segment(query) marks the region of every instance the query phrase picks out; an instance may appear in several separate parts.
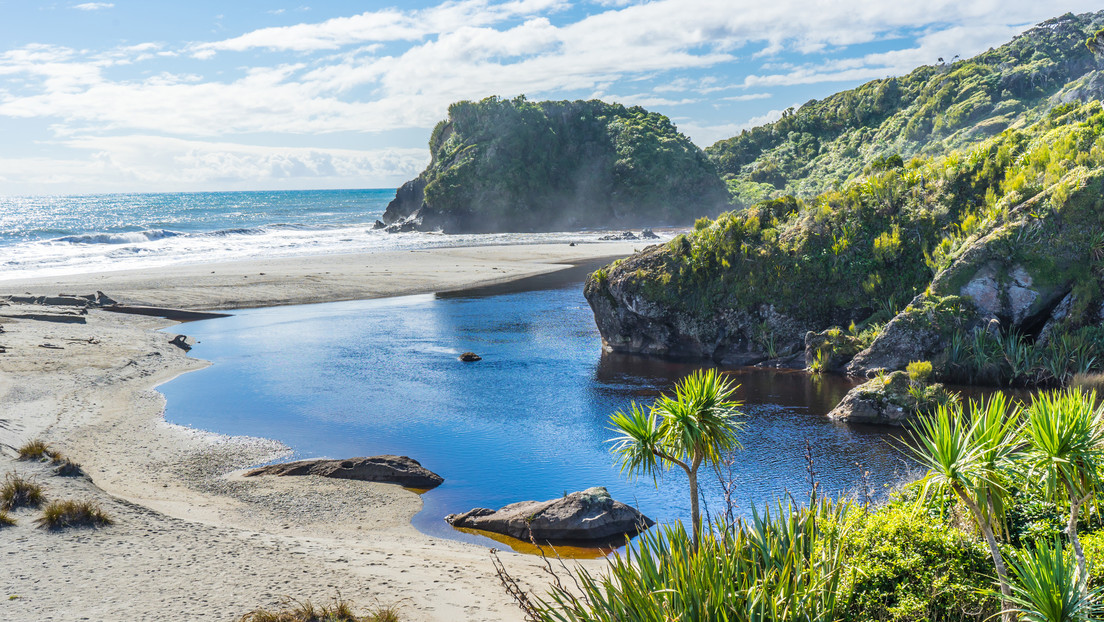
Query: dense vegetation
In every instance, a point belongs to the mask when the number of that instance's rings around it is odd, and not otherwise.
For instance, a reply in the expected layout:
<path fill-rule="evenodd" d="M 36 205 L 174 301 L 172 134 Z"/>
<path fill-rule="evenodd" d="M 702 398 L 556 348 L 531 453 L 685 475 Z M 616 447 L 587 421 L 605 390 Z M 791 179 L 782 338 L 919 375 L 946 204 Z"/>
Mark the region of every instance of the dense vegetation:
<path fill-rule="evenodd" d="M 752 316 L 765 305 L 797 322 L 789 334 L 773 335 L 769 326 L 745 328 L 745 337 L 766 346 L 798 345 L 807 330 L 823 330 L 835 323 L 857 334 L 867 327 L 877 330 L 913 300 L 898 322 L 915 321 L 937 326 L 955 346 L 936 370 L 938 376 L 976 382 L 1059 383 L 1074 375 L 1104 368 L 1104 333 L 1095 327 L 1104 297 L 1100 282 L 1104 267 L 1104 211 L 1101 205 L 1104 175 L 1104 113 L 1099 102 L 1058 104 L 1042 119 L 1026 127 L 1007 129 L 970 150 L 937 157 L 917 157 L 870 171 L 844 187 L 804 200 L 786 196 L 699 221 L 694 232 L 679 236 L 666 245 L 596 273 L 588 284 L 588 297 L 599 295 L 616 302 L 608 283 L 615 279 L 620 292 L 631 292 L 675 314 L 708 320 L 744 310 Z M 972 302 L 958 292 L 987 260 L 1026 266 L 1037 288 L 1075 295 L 1069 312 L 1037 342 L 1042 326 L 1004 318 L 1002 331 L 980 334 L 967 320 L 974 318 Z"/>
<path fill-rule="evenodd" d="M 438 124 L 430 138 L 431 163 L 414 183 L 407 201 L 402 190 L 385 215 L 385 222 L 392 223 L 419 210 L 423 228 L 443 227 L 446 231 L 520 231 L 688 224 L 703 213 L 717 214 L 725 205 L 726 193 L 716 171 L 703 152 L 678 131 L 666 116 L 642 109 L 597 101 L 555 101 L 531 102 L 522 97 L 507 99 L 490 97 L 478 102 L 463 101 L 450 105 L 448 119 Z"/>
<path fill-rule="evenodd" d="M 1104 584 L 1099 573 L 1104 561 L 1098 509 L 1104 498 L 1104 410 L 1093 395 L 1073 391 L 1040 395 L 1024 408 L 1001 397 L 989 402 L 941 408 L 917 433 L 915 456 L 929 469 L 925 477 L 899 490 L 881 507 L 858 501 L 819 499 L 814 485 L 807 505 L 787 501 L 745 520 L 715 522 L 695 539 L 678 523 L 641 536 L 636 549 L 616 558 L 608 572 L 596 577 L 582 571 L 575 582 L 558 581 L 549 598 L 535 606 L 527 601 L 529 619 L 546 621 L 629 620 L 664 622 L 671 620 L 806 621 L 868 620 L 929 621 L 991 620 L 1003 611 L 1003 620 L 1075 621 L 1100 619 Z"/>
<path fill-rule="evenodd" d="M 1104 94 L 1104 84 L 1096 72 L 1099 47 L 1085 44 L 1104 23 L 1102 14 L 1066 15 L 1045 22 L 998 48 L 964 61 L 939 59 L 939 64 L 920 67 L 907 75 L 880 80 L 786 111 L 781 119 L 712 145 L 706 150 L 726 180 L 738 207 L 783 194 L 813 196 L 877 168 L 917 155 L 933 155 L 970 146 L 1007 129 L 1040 119 L 1056 101 L 1088 100 Z"/>

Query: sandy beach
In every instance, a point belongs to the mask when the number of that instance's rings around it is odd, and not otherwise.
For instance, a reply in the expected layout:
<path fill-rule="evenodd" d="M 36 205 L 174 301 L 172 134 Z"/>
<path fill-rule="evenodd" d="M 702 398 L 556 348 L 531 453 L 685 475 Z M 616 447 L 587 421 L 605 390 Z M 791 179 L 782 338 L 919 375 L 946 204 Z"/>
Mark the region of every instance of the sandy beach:
<path fill-rule="evenodd" d="M 178 375 L 207 365 L 168 342 L 176 333 L 187 335 L 187 327 L 163 319 L 90 310 L 81 323 L 49 320 L 65 309 L 13 303 L 0 309 L 0 469 L 33 478 L 51 499 L 90 499 L 99 502 L 116 523 L 104 528 L 51 532 L 35 527 L 36 510 L 13 511 L 17 526 L 0 529 L 4 571 L 0 576 L 0 618 L 16 620 L 235 620 L 256 607 L 276 607 L 283 597 L 322 603 L 339 594 L 359 605 L 399 604 L 406 620 L 522 620 L 522 614 L 498 584 L 486 548 L 422 535 L 409 524 L 422 503 L 415 493 L 393 485 L 313 478 L 241 478 L 241 469 L 286 455 L 290 450 L 274 440 L 224 436 L 165 423 L 163 398 L 154 388 Z M 643 242 L 614 242 L 598 244 L 473 247 L 196 265 L 29 280 L 0 281 L 0 294 L 89 294 L 99 290 L 122 303 L 193 309 L 225 309 L 343 300 L 446 291 L 503 283 L 600 260 L 611 260 L 645 247 Z M 87 478 L 55 476 L 47 465 L 15 460 L 15 448 L 38 437 L 82 465 Z M 505 565 L 538 595 L 549 583 L 537 557 L 501 552 Z M 603 561 L 582 562 L 599 569 Z"/>

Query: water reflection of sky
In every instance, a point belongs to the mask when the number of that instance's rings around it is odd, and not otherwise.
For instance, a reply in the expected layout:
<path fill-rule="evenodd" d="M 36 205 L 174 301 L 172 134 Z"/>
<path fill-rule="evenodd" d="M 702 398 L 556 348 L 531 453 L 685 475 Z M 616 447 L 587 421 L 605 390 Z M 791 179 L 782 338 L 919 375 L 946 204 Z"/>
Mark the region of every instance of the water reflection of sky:
<path fill-rule="evenodd" d="M 298 457 L 346 457 L 387 453 L 409 455 L 445 478 L 444 485 L 424 495 L 425 508 L 413 521 L 426 533 L 468 540 L 479 538 L 453 531 L 442 519 L 445 514 L 529 499 L 543 500 L 599 484 L 660 522 L 689 517 L 684 475 L 673 471 L 653 486 L 651 478 L 633 482 L 620 475 L 609 453 L 608 415 L 635 400 L 648 402 L 696 366 L 635 356 L 605 354 L 579 283 L 548 290 L 474 296 L 423 296 L 248 310 L 228 318 L 188 324 L 186 330 L 200 342 L 191 353 L 215 364 L 162 385 L 169 421 L 225 433 L 277 438 L 295 449 Z M 733 369 L 748 414 L 733 472 L 740 511 L 769 502 L 788 490 L 804 494 L 808 489 L 804 453 L 806 439 L 810 442 L 822 492 L 856 490 L 864 470 L 877 487 L 901 477 L 905 466 L 886 429 L 833 423 L 824 417 L 851 385 L 839 377 L 814 378 L 792 371 Z M 718 511 L 722 505 L 721 490 L 712 472 L 701 476 L 708 507 Z M 469 349 L 484 357 L 479 363 L 461 364 L 456 355 Z"/>

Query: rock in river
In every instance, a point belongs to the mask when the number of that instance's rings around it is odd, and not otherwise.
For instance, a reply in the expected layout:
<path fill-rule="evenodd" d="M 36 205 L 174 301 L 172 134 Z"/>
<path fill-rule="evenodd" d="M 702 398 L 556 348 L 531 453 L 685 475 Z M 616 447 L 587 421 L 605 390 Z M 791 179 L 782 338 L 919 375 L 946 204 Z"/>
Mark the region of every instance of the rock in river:
<path fill-rule="evenodd" d="M 343 460 L 319 459 L 276 464 L 258 468 L 245 473 L 246 477 L 265 475 L 291 476 L 296 475 L 315 475 L 327 477 L 399 484 L 406 487 L 424 489 L 434 488 L 443 482 L 443 478 L 421 466 L 419 462 L 406 456 L 383 455 L 381 456 L 352 458 Z"/>
<path fill-rule="evenodd" d="M 542 502 L 528 501 L 511 504 L 496 511 L 485 508 L 477 508 L 465 513 L 446 516 L 445 520 L 455 527 L 472 528 L 504 534 L 523 540 L 529 540 L 531 528 L 533 538 L 539 541 L 608 541 L 622 535 L 634 535 L 654 525 L 653 521 L 635 509 L 612 499 L 605 487 L 593 487 L 586 490 L 569 494 L 562 498 Z"/>

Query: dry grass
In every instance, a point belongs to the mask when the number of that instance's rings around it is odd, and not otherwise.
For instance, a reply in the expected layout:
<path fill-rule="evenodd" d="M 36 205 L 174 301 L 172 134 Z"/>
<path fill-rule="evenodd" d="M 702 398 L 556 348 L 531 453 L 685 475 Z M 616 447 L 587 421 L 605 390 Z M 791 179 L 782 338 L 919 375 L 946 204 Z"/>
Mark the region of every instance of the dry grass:
<path fill-rule="evenodd" d="M 114 524 L 112 520 L 107 516 L 97 504 L 87 501 L 79 501 L 68 500 L 52 502 L 45 507 L 42 516 L 36 521 L 40 527 L 55 530 L 73 527 L 96 527 Z"/>
<path fill-rule="evenodd" d="M 351 603 L 338 597 L 329 605 L 317 606 L 309 601 L 296 601 L 288 598 L 284 604 L 284 608 L 278 611 L 272 611 L 260 608 L 250 612 L 241 617 L 239 622 L 401 622 L 397 606 L 377 606 L 365 616 L 358 616 L 354 613 Z"/>
<path fill-rule="evenodd" d="M 18 459 L 26 461 L 34 460 L 47 461 L 59 463 L 65 460 L 64 456 L 59 452 L 52 449 L 43 441 L 38 438 L 29 442 L 18 449 Z"/>
<path fill-rule="evenodd" d="M 22 507 L 39 507 L 45 500 L 41 486 L 14 473 L 10 473 L 5 476 L 3 483 L 0 487 L 0 510 L 11 510 Z"/>
<path fill-rule="evenodd" d="M 0 528 L 9 526 L 13 526 L 16 524 L 16 520 L 14 519 L 4 511 L 0 511 Z"/>
<path fill-rule="evenodd" d="M 1072 387 L 1078 387 L 1087 391 L 1094 390 L 1104 393 L 1104 374 L 1099 373 L 1079 374 L 1073 376 L 1070 383 Z"/>

